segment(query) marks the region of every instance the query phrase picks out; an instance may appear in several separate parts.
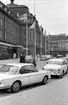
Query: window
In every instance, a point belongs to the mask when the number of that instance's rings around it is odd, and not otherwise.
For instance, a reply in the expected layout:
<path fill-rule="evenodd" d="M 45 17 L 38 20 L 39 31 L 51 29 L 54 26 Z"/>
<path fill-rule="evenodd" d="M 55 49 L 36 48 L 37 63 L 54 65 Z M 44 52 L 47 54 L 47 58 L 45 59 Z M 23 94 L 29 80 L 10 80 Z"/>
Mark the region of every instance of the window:
<path fill-rule="evenodd" d="M 23 66 L 20 70 L 20 74 L 30 73 L 37 72 L 38 72 L 36 68 L 35 67 L 31 65 L 26 65 L 28 66 Z"/>
<path fill-rule="evenodd" d="M 26 29 L 24 29 L 24 35 L 26 35 Z"/>
<path fill-rule="evenodd" d="M 9 23 L 9 29 L 11 29 L 11 23 Z"/>
<path fill-rule="evenodd" d="M 5 23 L 5 29 L 7 25 L 7 24 L 6 20 Z"/>
<path fill-rule="evenodd" d="M 5 32 L 5 40 L 7 37 L 7 32 Z"/>
<path fill-rule="evenodd" d="M 2 4 L 0 4 L 0 7 L 2 7 Z"/>
<path fill-rule="evenodd" d="M 0 34 L 0 38 L 2 38 L 3 32 L 1 29 Z"/>
<path fill-rule="evenodd" d="M 7 72 L 9 74 L 16 74 L 19 68 L 15 66 L 9 65 L 3 65 L 2 67 L 1 65 L 0 72 L 5 73 Z"/>
<path fill-rule="evenodd" d="M 14 23 L 12 26 L 12 30 L 14 33 Z"/>
<path fill-rule="evenodd" d="M 15 32 L 17 36 L 17 27 L 15 27 Z"/>
<path fill-rule="evenodd" d="M 3 19 L 1 17 L 1 25 L 3 25 Z"/>
<path fill-rule="evenodd" d="M 9 40 L 11 40 L 11 33 L 9 33 Z"/>

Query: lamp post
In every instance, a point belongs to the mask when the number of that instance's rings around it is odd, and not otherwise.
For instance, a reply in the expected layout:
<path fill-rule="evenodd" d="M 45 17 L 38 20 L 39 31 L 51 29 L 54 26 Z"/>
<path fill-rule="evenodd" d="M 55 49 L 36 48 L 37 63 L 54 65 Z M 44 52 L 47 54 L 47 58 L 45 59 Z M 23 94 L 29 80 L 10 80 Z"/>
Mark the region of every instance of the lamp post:
<path fill-rule="evenodd" d="M 34 44 L 35 42 L 34 49 L 34 53 L 36 58 L 36 20 L 35 9 L 35 0 L 34 1 L 34 16 L 35 26 L 35 30 L 34 28 L 35 32 L 35 37 Z"/>
<path fill-rule="evenodd" d="M 45 37 L 45 56 L 46 54 L 46 32 L 47 34 L 46 28 L 44 33 Z"/>
<path fill-rule="evenodd" d="M 40 41 L 41 41 L 40 50 L 40 55 L 42 55 L 42 35 L 43 31 L 42 28 L 42 24 L 40 27 L 41 36 Z"/>
<path fill-rule="evenodd" d="M 28 54 L 28 18 L 27 16 L 26 23 L 26 57 Z"/>

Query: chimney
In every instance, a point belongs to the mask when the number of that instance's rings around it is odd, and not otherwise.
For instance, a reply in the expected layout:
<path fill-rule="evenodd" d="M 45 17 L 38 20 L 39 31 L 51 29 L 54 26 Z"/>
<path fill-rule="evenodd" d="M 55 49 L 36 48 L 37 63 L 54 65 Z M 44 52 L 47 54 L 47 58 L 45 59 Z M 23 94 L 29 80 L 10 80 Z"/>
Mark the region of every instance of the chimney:
<path fill-rule="evenodd" d="M 11 2 L 11 4 L 13 4 L 14 0 L 10 0 Z"/>

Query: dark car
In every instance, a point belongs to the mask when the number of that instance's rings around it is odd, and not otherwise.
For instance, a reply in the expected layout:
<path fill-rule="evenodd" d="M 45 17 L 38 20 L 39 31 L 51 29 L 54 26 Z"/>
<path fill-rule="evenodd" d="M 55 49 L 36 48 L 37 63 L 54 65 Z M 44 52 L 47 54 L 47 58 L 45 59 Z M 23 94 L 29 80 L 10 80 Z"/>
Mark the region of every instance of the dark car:
<path fill-rule="evenodd" d="M 58 53 L 57 58 L 63 57 L 63 55 L 59 54 Z"/>

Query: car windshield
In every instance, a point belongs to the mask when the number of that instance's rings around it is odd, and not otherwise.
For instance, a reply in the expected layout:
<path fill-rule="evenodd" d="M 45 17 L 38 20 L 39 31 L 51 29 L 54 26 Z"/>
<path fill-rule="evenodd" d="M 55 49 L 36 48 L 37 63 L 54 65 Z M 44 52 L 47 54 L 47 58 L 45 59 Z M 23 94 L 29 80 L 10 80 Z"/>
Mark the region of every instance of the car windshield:
<path fill-rule="evenodd" d="M 11 74 L 16 74 L 18 70 L 18 67 L 17 66 L 7 65 L 3 65 L 0 69 L 0 73 L 4 73 Z"/>
<path fill-rule="evenodd" d="M 53 64 L 62 65 L 62 62 L 60 61 L 48 61 L 48 64 Z"/>

